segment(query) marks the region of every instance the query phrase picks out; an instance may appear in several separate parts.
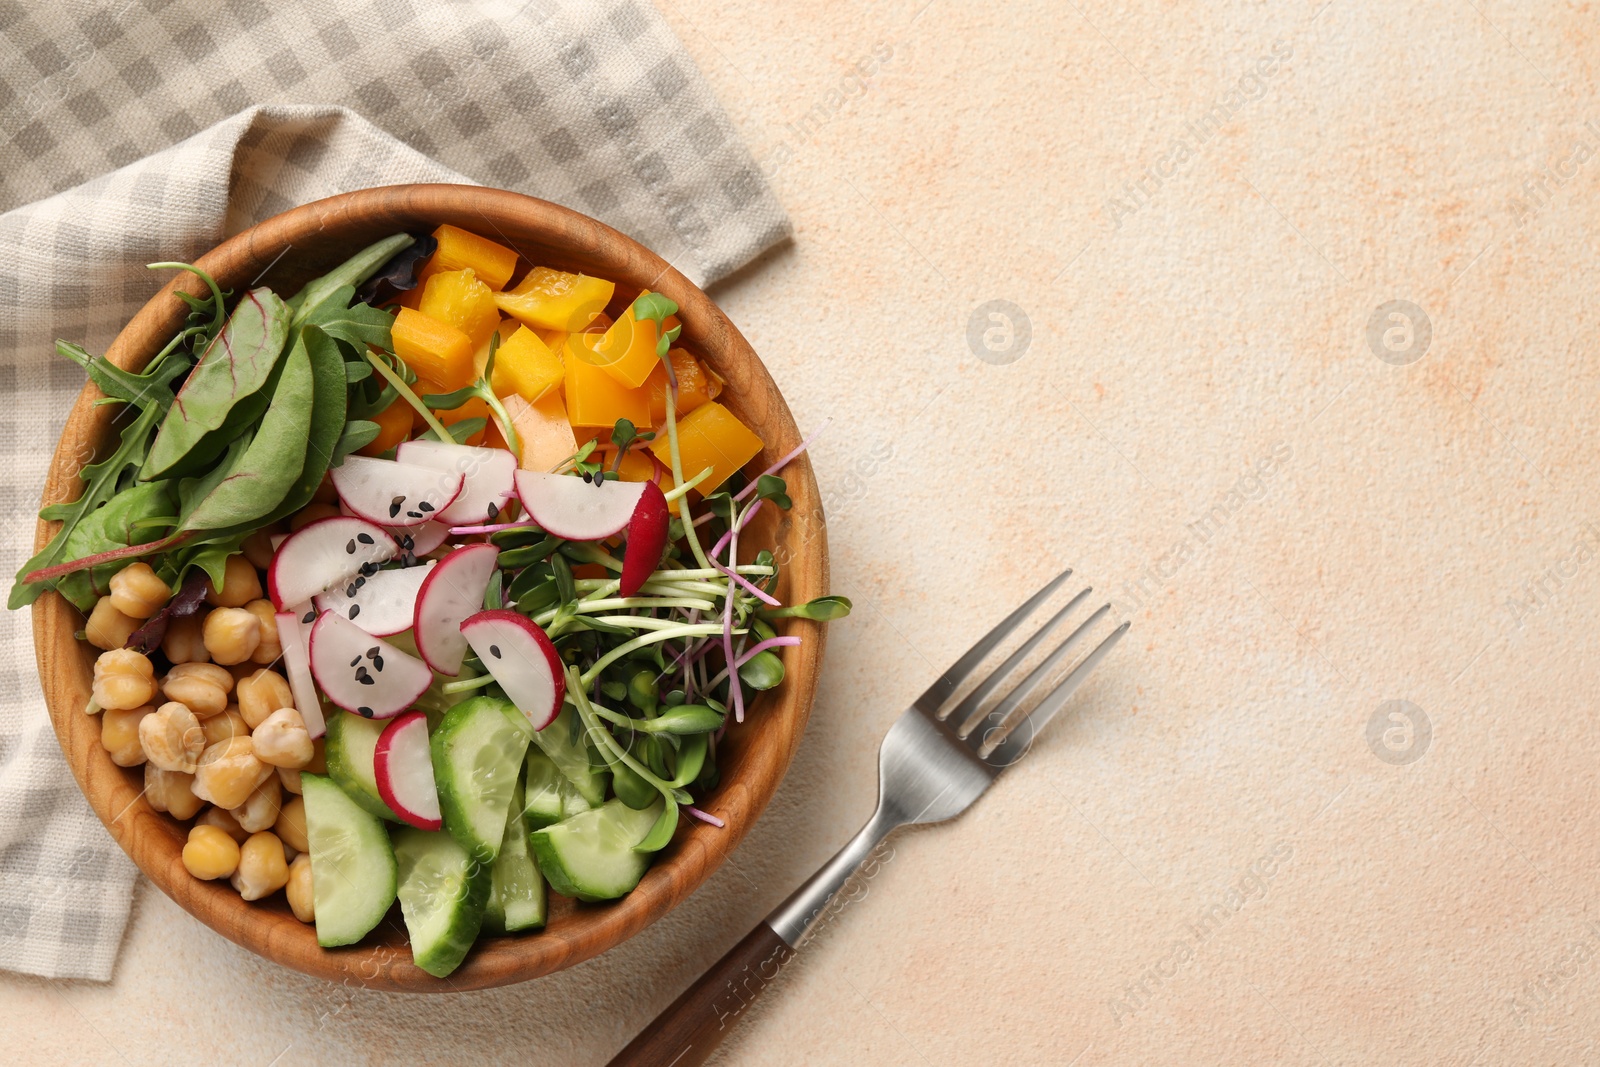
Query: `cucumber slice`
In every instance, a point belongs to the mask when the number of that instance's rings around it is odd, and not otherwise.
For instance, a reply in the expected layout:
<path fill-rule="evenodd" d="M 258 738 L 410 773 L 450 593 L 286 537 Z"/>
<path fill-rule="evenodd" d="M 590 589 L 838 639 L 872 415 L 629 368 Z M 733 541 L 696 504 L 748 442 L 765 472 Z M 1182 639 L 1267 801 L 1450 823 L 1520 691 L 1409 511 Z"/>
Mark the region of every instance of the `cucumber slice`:
<path fill-rule="evenodd" d="M 651 863 L 651 854 L 634 852 L 632 847 L 646 838 L 664 808 L 660 799 L 646 809 L 636 810 L 614 798 L 598 808 L 577 814 L 559 823 L 532 832 L 529 843 L 542 874 L 556 892 L 588 902 L 619 898 L 634 889 Z"/>
<path fill-rule="evenodd" d="M 531 857 L 522 815 L 523 792 L 520 782 L 513 796 L 501 851 L 492 868 L 491 889 L 483 923 L 485 932 L 500 934 L 540 928 L 545 925 L 547 901 L 544 881 Z"/>
<path fill-rule="evenodd" d="M 589 747 L 580 730 L 575 730 L 576 714 L 572 706 L 566 705 L 549 725 L 533 734 L 533 741 L 554 763 L 576 788 L 591 807 L 597 807 L 604 802 L 609 772 L 605 766 L 592 763 L 589 754 Z"/>
<path fill-rule="evenodd" d="M 380 923 L 397 896 L 397 862 L 380 819 L 359 805 L 328 777 L 303 772 L 301 776 L 312 870 L 316 932 L 319 946 L 331 947 L 354 944 Z"/>
<path fill-rule="evenodd" d="M 416 965 L 433 976 L 446 977 L 460 965 L 479 933 L 492 882 L 489 869 L 477 861 L 446 831 L 429 832 L 404 825 L 392 831 L 399 876 L 398 895 Z"/>
<path fill-rule="evenodd" d="M 432 756 L 445 828 L 476 860 L 492 865 L 503 843 L 514 790 L 518 782 L 531 731 L 525 718 L 510 701 L 481 695 L 449 709 L 431 738 Z"/>
<path fill-rule="evenodd" d="M 397 823 L 403 822 L 382 799 L 377 787 L 374 769 L 375 748 L 386 722 L 368 719 L 350 712 L 332 709 L 327 722 L 325 753 L 328 775 L 356 803 L 375 816 Z"/>
<path fill-rule="evenodd" d="M 573 784 L 538 746 L 530 746 L 526 763 L 526 798 L 522 812 L 528 831 L 535 830 L 561 821 L 592 807 Z"/>

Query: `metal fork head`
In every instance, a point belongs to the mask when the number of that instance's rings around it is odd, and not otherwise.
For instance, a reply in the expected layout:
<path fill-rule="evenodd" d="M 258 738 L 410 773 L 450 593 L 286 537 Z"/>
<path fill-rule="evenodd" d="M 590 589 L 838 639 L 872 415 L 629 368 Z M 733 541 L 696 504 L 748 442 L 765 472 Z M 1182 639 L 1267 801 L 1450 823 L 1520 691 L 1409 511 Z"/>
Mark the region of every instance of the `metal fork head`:
<path fill-rule="evenodd" d="M 1002 771 L 1022 758 L 1037 736 L 1127 631 L 1127 621 L 1114 629 L 1041 697 L 1034 694 L 1110 612 L 1110 603 L 1097 608 L 1069 631 L 1024 677 L 1023 665 L 1089 597 L 1092 590 L 1086 587 L 1027 637 L 1020 646 L 953 707 L 950 699 L 974 676 L 983 662 L 1009 639 L 1025 632 L 1024 623 L 1068 581 L 1070 569 L 1053 580 L 984 636 L 907 709 L 886 734 L 880 749 L 880 816 L 897 824 L 938 822 L 960 813 L 982 794 Z M 1007 692 L 985 712 L 985 702 L 1003 689 Z"/>

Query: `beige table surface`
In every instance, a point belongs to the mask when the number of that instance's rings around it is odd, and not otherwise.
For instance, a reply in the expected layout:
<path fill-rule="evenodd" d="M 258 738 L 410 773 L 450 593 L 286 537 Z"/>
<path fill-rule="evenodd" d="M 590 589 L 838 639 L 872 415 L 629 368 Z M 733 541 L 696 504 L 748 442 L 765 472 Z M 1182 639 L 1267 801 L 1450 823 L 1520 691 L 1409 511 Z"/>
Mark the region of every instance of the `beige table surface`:
<path fill-rule="evenodd" d="M 835 631 L 812 729 L 772 809 L 697 898 L 607 957 L 521 988 L 425 1000 L 347 990 L 268 967 L 142 887 L 114 983 L 103 986 L 0 976 L 0 1044 L 13 1062 L 599 1064 L 831 851 L 870 811 L 877 739 L 907 698 L 1053 568 L 1069 562 L 1116 598 L 1133 632 L 1031 757 L 961 821 L 903 836 L 868 892 L 785 973 L 718 1062 L 764 1064 L 1574 1064 L 1600 1061 L 1600 785 L 1596 721 L 1600 441 L 1595 434 L 1599 108 L 1594 95 L 1597 17 L 1591 5 L 1473 0 L 1132 4 L 674 0 L 663 8 L 771 172 L 797 239 L 716 293 L 762 354 L 806 427 L 835 420 L 814 451 L 829 501 L 835 583 L 858 607 Z M 1028 349 L 1006 366 L 978 358 L 966 337 L 975 308 L 1010 300 L 1028 319 Z M 1427 314 L 1431 338 L 1400 319 L 1368 323 L 1392 299 Z"/>

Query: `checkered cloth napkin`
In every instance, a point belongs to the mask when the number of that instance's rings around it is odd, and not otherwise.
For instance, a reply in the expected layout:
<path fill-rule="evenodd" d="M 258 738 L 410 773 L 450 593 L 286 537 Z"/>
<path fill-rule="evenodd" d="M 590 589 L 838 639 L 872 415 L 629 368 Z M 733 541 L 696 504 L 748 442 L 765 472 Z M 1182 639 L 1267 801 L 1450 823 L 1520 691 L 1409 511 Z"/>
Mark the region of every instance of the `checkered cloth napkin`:
<path fill-rule="evenodd" d="M 148 261 L 193 259 L 219 240 L 297 203 L 365 186 L 423 181 L 472 181 L 524 191 L 593 214 L 646 243 L 702 284 L 727 274 L 788 234 L 788 221 L 680 44 L 645 0 L 612 2 L 393 0 L 339 4 L 274 0 L 0 1 L 0 280 L 0 569 L 12 574 L 29 555 L 43 478 L 64 418 L 84 379 L 78 367 L 50 353 L 58 336 L 100 351 L 167 277 L 144 269 Z M 0 612 L 0 968 L 53 977 L 109 978 L 127 918 L 135 872 L 80 796 L 47 722 L 37 677 L 28 611 Z"/>

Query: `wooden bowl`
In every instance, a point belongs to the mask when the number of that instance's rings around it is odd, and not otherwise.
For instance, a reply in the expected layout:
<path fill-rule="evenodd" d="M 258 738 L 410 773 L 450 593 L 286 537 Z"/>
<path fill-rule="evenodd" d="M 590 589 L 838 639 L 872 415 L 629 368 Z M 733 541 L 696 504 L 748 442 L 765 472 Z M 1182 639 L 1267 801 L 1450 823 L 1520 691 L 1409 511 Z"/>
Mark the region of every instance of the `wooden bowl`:
<path fill-rule="evenodd" d="M 152 809 L 142 795 L 142 768 L 119 769 L 99 744 L 99 719 L 85 714 L 96 650 L 73 636 L 84 620 L 65 600 L 50 592 L 32 609 L 39 668 L 51 719 L 68 763 L 95 812 L 139 868 L 174 901 L 221 935 L 279 964 L 328 979 L 395 991 L 459 991 L 524 981 L 576 964 L 620 943 L 672 908 L 697 888 L 743 838 L 775 792 L 798 746 L 815 693 L 824 637 L 821 626 L 789 619 L 783 631 L 803 637 L 801 645 L 783 648 L 786 682 L 764 695 L 744 725 L 731 727 L 719 747 L 721 783 L 699 803 L 728 824 L 722 829 L 688 818 L 636 889 L 620 901 L 590 906 L 552 895 L 547 928 L 533 935 L 483 940 L 449 979 L 436 979 L 413 965 L 398 907 L 359 945 L 330 951 L 317 946 L 313 928 L 294 919 L 282 895 L 246 903 L 228 884 L 195 880 L 180 863 L 187 827 Z M 704 357 L 727 382 L 722 400 L 759 434 L 767 448 L 750 466 L 760 471 L 800 444 L 800 435 L 782 396 L 748 342 L 704 293 L 658 256 L 617 231 L 564 207 L 507 191 L 441 184 L 383 187 L 344 194 L 287 211 L 225 241 L 197 262 L 234 293 L 262 283 L 285 295 L 369 243 L 398 231 L 427 232 L 446 222 L 482 234 L 517 250 L 524 262 L 604 276 L 617 282 L 620 307 L 645 287 L 679 303 L 684 346 Z M 771 545 L 784 570 L 779 596 L 800 603 L 827 592 L 828 563 L 819 496 L 809 461 L 803 454 L 784 471 L 794 509 L 778 518 L 764 508 L 747 543 Z M 100 391 L 87 384 L 67 420 L 46 484 L 44 504 L 73 499 L 80 493 L 79 469 L 113 442 L 116 406 L 93 406 Z M 107 353 L 120 367 L 139 370 L 179 327 L 186 308 L 171 290 L 202 291 L 193 276 L 183 272 L 138 312 Z M 44 545 L 60 524 L 40 521 L 35 550 Z"/>

